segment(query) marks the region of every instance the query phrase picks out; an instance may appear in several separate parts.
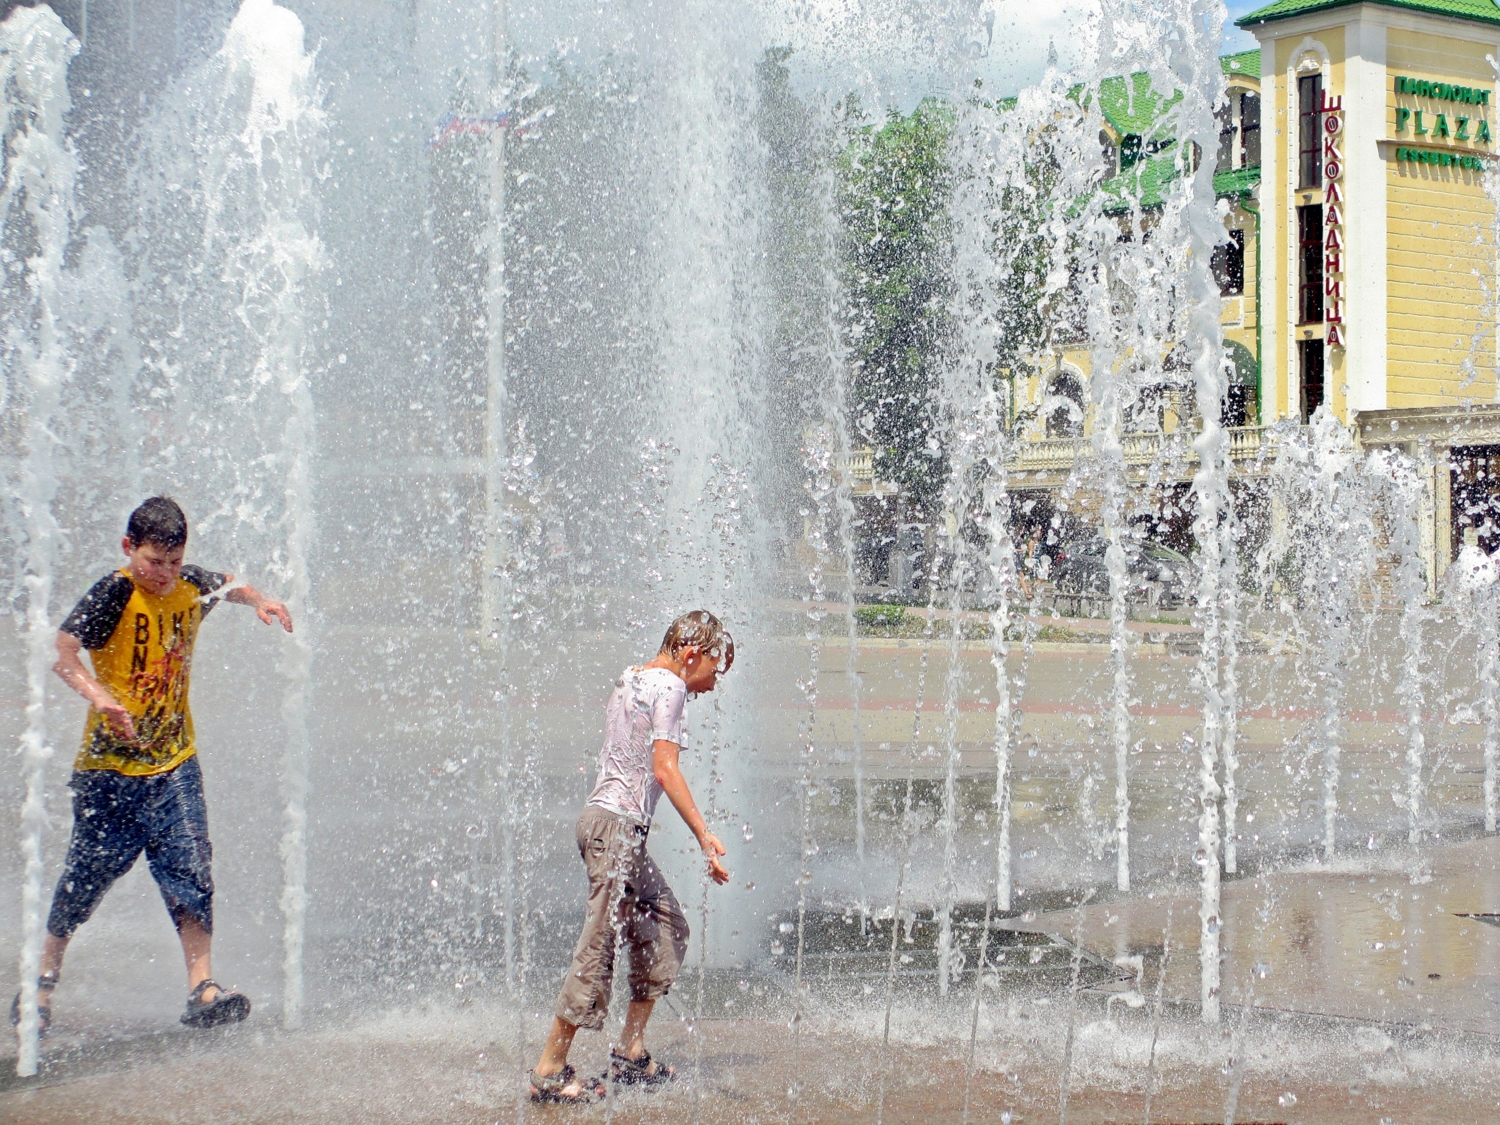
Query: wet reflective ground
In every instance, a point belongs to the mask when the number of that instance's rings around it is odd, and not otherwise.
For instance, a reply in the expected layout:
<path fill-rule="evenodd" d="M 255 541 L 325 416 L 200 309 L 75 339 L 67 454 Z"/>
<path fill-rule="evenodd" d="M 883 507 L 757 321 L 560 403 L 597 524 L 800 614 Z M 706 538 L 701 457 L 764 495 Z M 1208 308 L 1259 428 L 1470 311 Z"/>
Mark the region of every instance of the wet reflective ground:
<path fill-rule="evenodd" d="M 1500 929 L 1457 914 L 1494 912 L 1500 844 L 1480 836 L 1480 732 L 1466 708 L 1473 674 L 1440 668 L 1428 706 L 1425 842 L 1406 844 L 1404 733 L 1376 657 L 1349 677 L 1342 764 L 1340 856 L 1325 868 L 1315 862 L 1321 795 L 1313 689 L 1295 654 L 1258 653 L 1243 660 L 1241 878 L 1225 883 L 1225 1022 L 1211 1030 L 1197 1022 L 1196 895 L 1190 884 L 1197 786 L 1192 641 L 1175 653 L 1143 632 L 1135 656 L 1131 792 L 1136 890 L 1113 891 L 1113 758 L 1100 714 L 1110 672 L 1101 645 L 1041 642 L 1028 660 L 1014 767 L 1017 910 L 990 934 L 975 1042 L 970 1120 L 1055 1120 L 1066 1084 L 1069 1121 L 1139 1121 L 1154 1082 L 1152 1121 L 1222 1121 L 1239 1073 L 1237 1121 L 1481 1121 L 1500 1104 L 1494 1012 Z M 0 1083 L 0 1118 L 26 1121 L 115 1120 L 160 1121 L 488 1121 L 513 1118 L 518 1061 L 535 1051 L 571 944 L 583 887 L 570 827 L 591 776 L 603 686 L 634 655 L 596 637 L 570 636 L 563 668 L 526 714 L 538 761 L 529 797 L 523 1004 L 504 986 L 502 857 L 485 821 L 498 790 L 478 783 L 472 758 L 448 733 L 458 713 L 482 718 L 493 704 L 493 669 L 434 629 L 426 659 L 452 673 L 442 693 L 415 696 L 375 649 L 352 646 L 338 659 L 361 670 L 321 695 L 313 794 L 306 1032 L 277 1028 L 280 959 L 275 758 L 236 742 L 258 720 L 242 695 L 261 638 L 228 617 L 205 636 L 194 688 L 220 885 L 215 974 L 254 996 L 257 1010 L 246 1027 L 194 1036 L 175 1025 L 184 992 L 175 941 L 144 867 L 120 882 L 71 948 L 40 1080 Z M 809 721 L 807 642 L 767 640 L 734 673 L 755 722 L 741 735 L 747 793 L 719 792 L 736 883 L 715 896 L 700 1002 L 697 945 L 653 1040 L 692 1080 L 658 1100 L 621 1099 L 619 1120 L 872 1121 L 886 1083 L 885 1120 L 961 1121 L 984 897 L 994 864 L 992 671 L 984 644 L 960 645 L 955 708 L 946 708 L 947 644 L 866 640 L 860 651 L 859 747 L 842 645 L 823 646 L 810 757 L 797 729 Z M 959 973 L 946 998 L 937 991 L 934 911 L 944 897 L 939 815 L 950 720 L 960 758 L 954 890 Z M 81 706 L 58 696 L 48 887 L 66 840 L 66 765 Z M 803 1018 L 793 1023 L 801 778 L 812 778 Z M 700 934 L 703 897 L 681 827 L 668 814 L 652 838 Z M 891 999 L 890 1049 L 883 1049 L 894 878 L 901 854 L 908 862 Z M 706 783 L 705 703 L 689 711 L 699 737 L 684 766 L 697 789 Z M 866 864 L 855 861 L 855 749 L 866 799 Z M 0 958 L 14 964 L 18 923 L 0 917 Z M 531 1119 L 601 1119 L 606 1111 L 524 1110 Z M 602 1067 L 605 1038 L 583 1036 L 582 1058 Z M 13 902 L 19 875 L 6 851 L 0 889 Z M 910 778 L 914 813 L 903 831 L 897 815 Z M 677 1018 L 701 1011 L 701 1042 Z M 1159 1026 L 1155 987 L 1168 949 Z M 1093 890 L 1080 918 L 1068 908 Z"/>
<path fill-rule="evenodd" d="M 129 1122 L 449 1122 L 478 1124 L 498 1121 L 795 1122 L 962 1122 L 967 1089 L 970 1121 L 1057 1121 L 1066 1077 L 1068 1122 L 1137 1122 L 1147 1119 L 1159 1123 L 1224 1121 L 1232 1097 L 1236 1122 L 1346 1123 L 1482 1121 L 1492 1119 L 1500 1100 L 1495 1044 L 1490 1037 L 1298 1016 L 1259 1008 L 1247 1017 L 1231 1006 L 1222 1029 L 1206 1030 L 1187 1011 L 1168 1004 L 1158 1024 L 1151 1002 L 1136 1010 L 1097 993 L 1018 988 L 986 994 L 972 1070 L 966 1068 L 971 993 L 944 1004 L 897 1000 L 891 1048 L 882 1050 L 879 1014 L 850 1006 L 837 992 L 815 984 L 798 1035 L 784 992 L 743 1017 L 703 1019 L 699 1038 L 665 1012 L 652 1042 L 657 1055 L 681 1067 L 682 1081 L 658 1095 L 630 1093 L 590 1108 L 534 1107 L 520 1100 L 515 1011 L 499 1004 L 434 1004 L 318 1024 L 295 1036 L 253 1025 L 200 1037 L 179 1030 L 148 1032 L 65 1051 L 35 1083 L 0 1082 L 4 1119 L 18 1123 Z M 603 1070 L 604 1037 L 582 1036 L 574 1053 L 578 1066 Z M 528 1011 L 520 1030 L 527 1060 L 544 1022 Z M 707 986 L 710 1001 L 739 988 L 725 979 Z"/>
<path fill-rule="evenodd" d="M 1373 1024 L 1500 1034 L 1500 840 L 1493 837 L 1402 853 L 1346 857 L 1225 884 L 1224 899 L 1224 995 L 1233 1003 L 1274 1011 L 1316 1013 Z M 1177 891 L 1159 890 L 1143 896 L 1002 922 L 1002 926 L 1077 937 L 1087 950 L 1108 961 L 1141 954 L 1147 961 L 1143 987 L 1153 989 L 1167 948 L 1166 996 L 1190 1001 L 1198 996 L 1197 897 Z"/>

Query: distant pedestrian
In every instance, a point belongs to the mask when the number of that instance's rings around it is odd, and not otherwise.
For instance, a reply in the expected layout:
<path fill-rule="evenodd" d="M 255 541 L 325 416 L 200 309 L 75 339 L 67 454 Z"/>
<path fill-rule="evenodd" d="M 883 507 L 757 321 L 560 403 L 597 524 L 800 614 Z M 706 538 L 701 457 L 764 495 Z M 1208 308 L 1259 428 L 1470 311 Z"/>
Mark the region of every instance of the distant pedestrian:
<path fill-rule="evenodd" d="M 1023 596 L 1029 600 L 1034 597 L 1037 583 L 1046 577 L 1048 560 L 1042 551 L 1042 538 L 1040 530 L 1032 530 L 1021 552 L 1020 565 L 1018 569 L 1018 580 Z"/>
<path fill-rule="evenodd" d="M 696 610 L 673 620 L 653 661 L 624 671 L 606 705 L 606 738 L 601 752 L 597 782 L 576 825 L 576 840 L 590 879 L 586 917 L 540 1061 L 528 1075 L 531 1100 L 573 1103 L 593 1101 L 605 1093 L 601 1078 L 580 1078 L 566 1060 L 578 1028 L 602 1029 L 610 999 L 617 944 L 628 947 L 631 998 L 618 1049 L 611 1052 L 608 1077 L 617 1083 L 656 1087 L 675 1078 L 674 1068 L 653 1060 L 644 1044 L 644 1032 L 656 1000 L 665 995 L 679 973 L 689 933 L 683 910 L 645 847 L 658 798 L 665 794 L 702 847 L 710 877 L 721 886 L 731 877 L 720 861 L 726 849 L 707 828 L 678 765 L 686 696 L 710 692 L 734 661 L 734 641 L 711 613 Z"/>
<path fill-rule="evenodd" d="M 51 1024 L 53 996 L 68 943 L 117 879 L 128 871 L 143 851 L 180 938 L 191 992 L 181 1022 L 201 1028 L 245 1019 L 252 1007 L 248 996 L 219 986 L 211 977 L 212 883 L 206 807 L 188 696 L 193 648 L 202 619 L 219 599 L 208 597 L 232 581 L 232 576 L 182 564 L 189 530 L 182 509 L 169 498 L 146 499 L 130 516 L 122 546 L 128 564 L 97 582 L 63 621 L 56 639 L 58 675 L 91 705 L 72 777 L 73 827 L 64 869 L 53 896 L 38 980 L 38 1009 L 43 1033 Z M 288 633 L 294 627 L 287 607 L 246 585 L 225 592 L 222 600 L 252 607 L 264 623 L 278 621 Z M 90 651 L 93 674 L 81 662 L 83 649 Z M 12 1019 L 19 1023 L 20 995 L 12 1005 Z"/>

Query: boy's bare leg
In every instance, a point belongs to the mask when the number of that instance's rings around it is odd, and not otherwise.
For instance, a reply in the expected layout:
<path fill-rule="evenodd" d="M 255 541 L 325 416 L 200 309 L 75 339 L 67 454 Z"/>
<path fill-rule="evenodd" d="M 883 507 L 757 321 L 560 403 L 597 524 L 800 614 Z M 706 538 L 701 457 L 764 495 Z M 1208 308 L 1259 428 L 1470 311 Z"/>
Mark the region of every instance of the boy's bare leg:
<path fill-rule="evenodd" d="M 70 938 L 60 938 L 48 932 L 45 938 L 40 963 L 40 971 L 43 976 L 51 976 L 59 973 Z"/>
<path fill-rule="evenodd" d="M 188 974 L 190 991 L 198 986 L 202 981 L 211 977 L 211 936 L 197 921 L 190 918 L 183 918 L 178 929 Z M 204 991 L 201 1000 L 205 1003 L 211 1002 L 217 994 L 217 989 L 209 988 Z"/>
<path fill-rule="evenodd" d="M 39 966 L 39 974 L 37 1000 L 40 1007 L 50 1007 L 51 997 L 55 987 L 69 939 L 56 937 L 49 932 L 45 938 Z"/>
<path fill-rule="evenodd" d="M 654 1000 L 630 1002 L 621 1035 L 621 1046 L 618 1053 L 632 1060 L 638 1059 L 647 1052 L 644 1043 L 645 1028 L 654 1008 Z"/>
<path fill-rule="evenodd" d="M 570 1023 L 560 1017 L 555 1017 L 540 1060 L 535 1068 L 535 1074 L 545 1077 L 560 1073 L 566 1064 L 571 1045 L 578 1029 L 576 1025 Z"/>

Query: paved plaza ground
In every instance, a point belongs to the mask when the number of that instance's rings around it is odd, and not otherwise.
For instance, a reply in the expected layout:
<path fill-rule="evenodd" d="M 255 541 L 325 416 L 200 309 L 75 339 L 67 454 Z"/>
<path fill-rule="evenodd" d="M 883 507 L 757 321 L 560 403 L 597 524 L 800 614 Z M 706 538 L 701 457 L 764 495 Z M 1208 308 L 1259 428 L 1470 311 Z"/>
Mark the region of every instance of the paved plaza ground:
<path fill-rule="evenodd" d="M 233 620 L 204 640 L 195 689 L 219 884 L 216 974 L 257 1000 L 246 1026 L 197 1034 L 176 1025 L 185 989 L 170 926 L 143 868 L 122 879 L 71 948 L 39 1078 L 15 1079 L 13 1046 L 0 1055 L 0 1119 L 9 1122 L 495 1122 L 500 1121 L 963 1122 L 995 1121 L 1076 1122 L 1135 1122 L 1178 1122 L 1450 1122 L 1500 1119 L 1500 928 L 1464 915 L 1500 913 L 1500 842 L 1479 831 L 1481 763 L 1471 671 L 1458 663 L 1435 670 L 1426 717 L 1426 838 L 1410 846 L 1400 792 L 1409 740 L 1381 674 L 1396 650 L 1389 636 L 1371 643 L 1369 663 L 1351 671 L 1344 715 L 1339 856 L 1318 863 L 1320 715 L 1305 653 L 1258 650 L 1242 662 L 1241 876 L 1224 884 L 1223 1022 L 1206 1028 L 1198 1017 L 1197 903 L 1191 861 L 1196 815 L 1193 654 L 1142 635 L 1132 658 L 1133 892 L 1114 891 L 1109 843 L 1113 756 L 1102 715 L 1110 683 L 1104 645 L 1040 644 L 1028 661 L 1014 765 L 1017 909 L 996 924 L 975 1019 L 977 927 L 993 857 L 993 673 L 984 644 L 961 643 L 954 675 L 945 641 L 866 643 L 859 654 L 858 722 L 841 644 L 822 646 L 816 700 L 806 690 L 810 653 L 806 641 L 769 637 L 735 669 L 748 696 L 725 695 L 726 747 L 750 743 L 718 784 L 736 882 L 712 900 L 701 1002 L 696 958 L 656 1022 L 652 1048 L 683 1071 L 675 1089 L 581 1110 L 518 1103 L 522 1069 L 538 1046 L 574 932 L 583 887 L 570 830 L 596 745 L 599 687 L 632 655 L 586 637 L 568 641 L 581 656 L 539 688 L 526 715 L 536 782 L 528 791 L 527 984 L 518 997 L 503 982 L 497 913 L 505 890 L 502 859 L 486 815 L 504 789 L 476 769 L 465 739 L 492 703 L 491 668 L 470 666 L 439 694 L 418 695 L 419 681 L 381 673 L 381 652 L 355 649 L 337 708 L 318 710 L 311 816 L 306 1027 L 280 1029 L 278 731 L 272 666 L 225 673 L 247 640 Z M 950 744 L 956 749 L 962 814 L 953 884 L 966 963 L 946 997 L 937 989 L 933 915 L 944 892 L 937 804 Z M 814 770 L 812 878 L 801 1020 L 793 989 L 799 775 Z M 55 878 L 67 827 L 66 760 L 77 707 L 59 695 L 47 883 Z M 653 840 L 699 931 L 703 900 L 678 825 L 664 821 Z M 890 902 L 902 846 L 908 861 L 901 944 L 885 1037 Z M 857 863 L 852 806 L 857 761 L 867 800 L 866 862 Z M 903 846 L 891 800 L 914 780 L 915 826 Z M 466 667 L 437 632 L 422 642 L 433 668 Z M 602 1069 L 607 1037 L 583 1035 L 579 1063 Z M 0 918 L 0 958 L 15 964 L 15 915 Z M 20 874 L 11 857 L 0 870 L 0 892 L 15 902 Z M 701 738 L 684 763 L 701 782 L 710 763 Z M 802 756 L 809 728 L 818 756 Z"/>

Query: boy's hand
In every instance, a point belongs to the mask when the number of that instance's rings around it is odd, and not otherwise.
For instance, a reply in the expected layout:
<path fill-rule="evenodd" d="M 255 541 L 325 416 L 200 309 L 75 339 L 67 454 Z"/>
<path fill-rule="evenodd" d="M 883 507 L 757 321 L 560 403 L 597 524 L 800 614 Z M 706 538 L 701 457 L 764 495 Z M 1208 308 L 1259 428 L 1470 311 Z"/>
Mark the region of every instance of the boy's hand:
<path fill-rule="evenodd" d="M 718 858 L 726 854 L 726 850 L 720 841 L 712 834 L 705 831 L 700 839 L 700 844 L 707 859 L 709 867 L 709 875 L 716 884 L 723 885 L 727 883 L 731 876 Z"/>
<path fill-rule="evenodd" d="M 289 609 L 283 603 L 269 598 L 250 586 L 241 586 L 230 590 L 224 596 L 224 600 L 230 603 L 247 605 L 253 608 L 262 622 L 269 625 L 278 620 L 289 634 L 294 630 Z"/>
<path fill-rule="evenodd" d="M 133 740 L 135 736 L 132 716 L 125 706 L 105 692 L 100 699 L 91 701 L 93 705 L 103 716 L 105 724 L 118 735 L 128 740 Z"/>
<path fill-rule="evenodd" d="M 273 619 L 279 620 L 286 632 L 291 633 L 293 629 L 292 619 L 288 608 L 282 602 L 270 600 L 264 600 L 254 608 L 261 621 L 267 624 L 273 624 Z"/>

